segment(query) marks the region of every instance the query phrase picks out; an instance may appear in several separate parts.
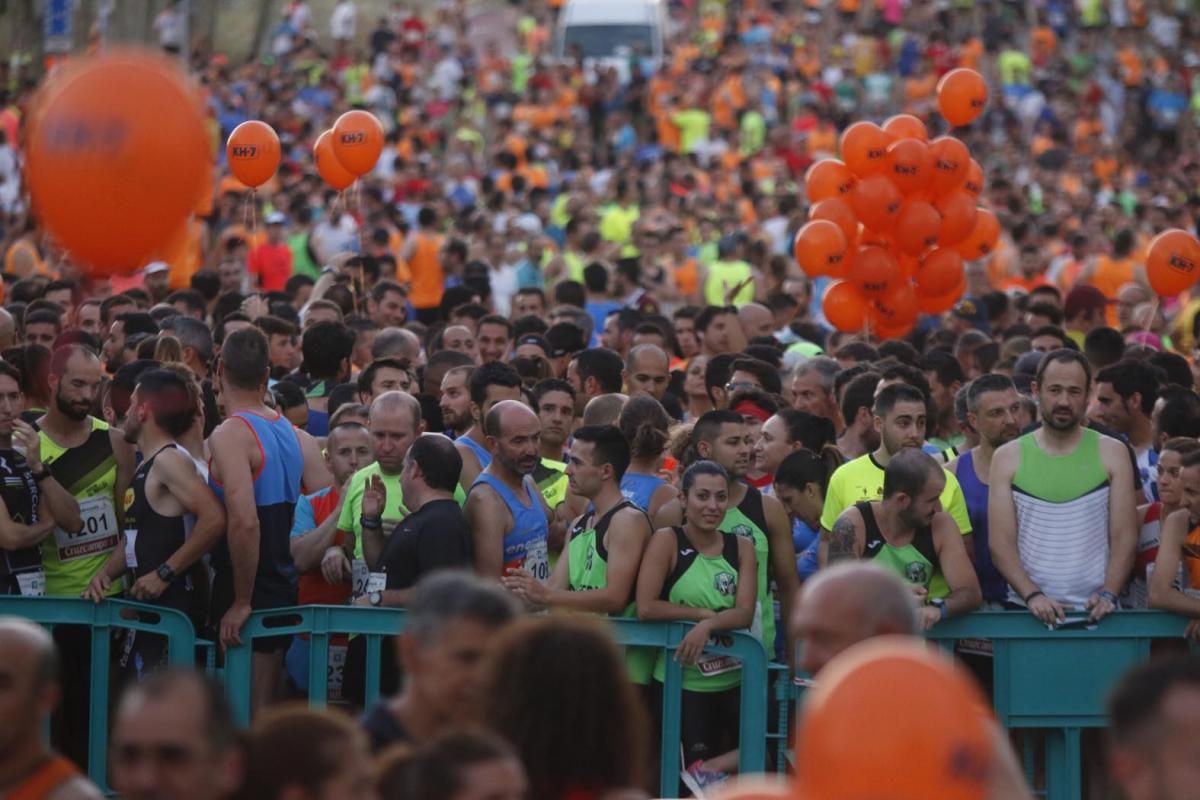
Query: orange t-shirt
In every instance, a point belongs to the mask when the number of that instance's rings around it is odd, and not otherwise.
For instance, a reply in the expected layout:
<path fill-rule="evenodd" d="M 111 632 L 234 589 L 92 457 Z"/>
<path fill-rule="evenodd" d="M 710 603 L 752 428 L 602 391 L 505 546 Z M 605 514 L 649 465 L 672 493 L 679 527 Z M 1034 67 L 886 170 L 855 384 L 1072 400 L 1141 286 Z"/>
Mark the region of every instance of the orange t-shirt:
<path fill-rule="evenodd" d="M 46 762 L 14 788 L 6 796 L 6 800 L 43 800 L 68 781 L 80 775 L 73 763 L 61 756 L 54 756 Z"/>
<path fill-rule="evenodd" d="M 1118 292 L 1122 286 L 1133 281 L 1135 272 L 1136 262 L 1131 258 L 1117 259 L 1102 255 L 1097 258 L 1096 268 L 1091 280 L 1091 284 L 1101 291 L 1110 300 L 1116 299 Z M 1114 327 L 1118 324 L 1116 305 L 1110 304 L 1106 312 L 1107 324 Z"/>
<path fill-rule="evenodd" d="M 439 259 L 441 237 L 431 236 L 418 232 L 415 235 L 415 249 L 408 263 L 412 278 L 410 299 L 414 307 L 419 309 L 438 307 L 444 290 L 445 278 Z"/>

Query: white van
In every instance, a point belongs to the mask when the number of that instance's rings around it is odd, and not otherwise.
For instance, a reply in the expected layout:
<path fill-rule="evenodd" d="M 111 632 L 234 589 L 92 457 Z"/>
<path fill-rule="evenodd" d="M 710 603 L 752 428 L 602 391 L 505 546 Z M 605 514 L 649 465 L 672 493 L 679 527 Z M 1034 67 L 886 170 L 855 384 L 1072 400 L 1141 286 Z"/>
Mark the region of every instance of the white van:
<path fill-rule="evenodd" d="M 615 66 L 623 83 L 629 79 L 629 60 L 632 55 L 641 56 L 643 73 L 648 75 L 657 70 L 662 63 L 666 25 L 665 0 L 568 0 L 559 16 L 554 52 L 560 60 L 571 60 L 576 46 L 584 57 L 585 66 Z"/>

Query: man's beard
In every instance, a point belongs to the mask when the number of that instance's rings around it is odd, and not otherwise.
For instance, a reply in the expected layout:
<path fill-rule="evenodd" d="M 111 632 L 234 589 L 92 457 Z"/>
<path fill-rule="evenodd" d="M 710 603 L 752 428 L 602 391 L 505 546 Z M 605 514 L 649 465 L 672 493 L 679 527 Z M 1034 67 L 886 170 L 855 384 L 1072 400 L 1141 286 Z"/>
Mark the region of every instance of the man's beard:
<path fill-rule="evenodd" d="M 82 403 L 77 405 L 69 402 L 64 399 L 60 393 L 56 393 L 55 398 L 55 402 L 58 409 L 62 414 L 75 421 L 83 421 L 90 415 L 91 409 L 90 403 L 85 406 Z"/>

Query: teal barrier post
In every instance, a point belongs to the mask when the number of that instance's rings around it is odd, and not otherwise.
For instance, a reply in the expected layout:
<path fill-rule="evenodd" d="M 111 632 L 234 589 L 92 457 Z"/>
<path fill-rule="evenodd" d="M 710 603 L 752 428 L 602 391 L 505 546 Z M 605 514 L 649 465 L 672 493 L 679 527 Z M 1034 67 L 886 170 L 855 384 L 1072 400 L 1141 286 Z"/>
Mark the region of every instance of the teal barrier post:
<path fill-rule="evenodd" d="M 0 601 L 0 614 L 23 617 L 52 629 L 56 625 L 87 625 L 91 631 L 91 662 L 88 771 L 90 778 L 103 789 L 107 789 L 108 732 L 110 687 L 111 628 L 128 629 L 163 636 L 168 640 L 168 662 L 173 665 L 192 666 L 195 658 L 195 634 L 190 619 L 183 613 L 170 608 L 119 600 L 107 600 L 99 604 L 81 599 L 45 597 L 2 597 Z"/>
<path fill-rule="evenodd" d="M 1046 751 L 1046 797 L 1050 800 L 1078 800 L 1082 790 L 1080 729 L 1104 727 L 1107 723 L 1106 698 L 1123 674 L 1149 657 L 1152 638 L 1181 638 L 1188 620 L 1178 616 L 1156 611 L 1117 611 L 1091 627 L 1050 630 L 1026 611 L 985 611 L 940 623 L 926 633 L 928 638 L 950 645 L 957 639 L 989 639 L 993 641 L 994 705 L 998 721 L 1007 728 L 1050 728 Z"/>
<path fill-rule="evenodd" d="M 309 701 L 312 706 L 324 706 L 327 699 L 327 679 L 329 642 L 330 634 L 339 633 L 367 635 L 368 653 L 366 669 L 366 704 L 371 704 L 378 698 L 380 674 L 380 644 L 382 637 L 396 635 L 403 629 L 405 610 L 315 605 L 253 612 L 241 630 L 242 645 L 226 650 L 224 673 L 225 688 L 237 723 L 243 726 L 249 724 L 251 712 L 252 643 L 255 639 L 306 634 L 310 635 L 309 674 Z"/>
<path fill-rule="evenodd" d="M 379 609 L 332 606 L 306 606 L 253 613 L 241 630 L 242 646 L 227 650 L 224 672 L 226 691 L 238 724 L 248 724 L 251 714 L 252 641 L 259 638 L 305 634 L 311 635 L 309 699 L 313 706 L 325 705 L 327 673 L 329 634 L 340 633 L 367 635 L 366 700 L 369 705 L 378 697 L 381 638 L 399 633 L 404 625 L 405 611 L 397 609 Z M 713 646 L 705 649 L 741 658 L 742 666 L 739 769 L 744 772 L 761 772 L 766 762 L 767 657 L 760 643 L 747 633 L 733 633 L 729 647 Z M 664 719 L 662 743 L 662 797 L 674 797 L 677 792 L 679 771 L 676 767 L 680 738 L 681 666 L 668 658 L 664 691 Z M 692 626 L 688 623 L 646 623 L 635 620 L 609 619 L 617 642 L 623 646 L 644 645 L 674 651 Z"/>
<path fill-rule="evenodd" d="M 650 646 L 667 650 L 663 700 L 663 724 L 661 744 L 660 797 L 677 797 L 679 780 L 679 759 L 682 667 L 670 656 L 693 626 L 689 623 L 650 623 L 629 619 L 609 619 L 617 642 L 625 646 Z M 740 690 L 739 771 L 745 773 L 762 772 L 766 764 L 766 729 L 768 694 L 766 653 L 760 642 L 748 633 L 726 632 L 721 635 L 732 640 L 729 647 L 709 645 L 704 650 L 739 657 L 742 661 L 742 678 Z"/>

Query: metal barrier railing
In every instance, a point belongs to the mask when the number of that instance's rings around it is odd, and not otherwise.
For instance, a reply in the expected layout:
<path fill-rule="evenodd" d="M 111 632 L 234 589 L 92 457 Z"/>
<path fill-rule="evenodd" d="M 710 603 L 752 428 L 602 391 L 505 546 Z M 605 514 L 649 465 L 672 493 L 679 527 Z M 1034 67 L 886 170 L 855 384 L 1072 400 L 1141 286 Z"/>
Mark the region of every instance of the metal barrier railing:
<path fill-rule="evenodd" d="M 1082 795 L 1080 731 L 1106 725 L 1105 701 L 1113 686 L 1128 669 L 1150 656 L 1151 641 L 1182 638 L 1188 619 L 1155 611 L 1120 611 L 1091 627 L 1078 623 L 1052 631 L 1025 612 L 988 611 L 937 624 L 926 636 L 950 650 L 963 639 L 991 641 L 994 707 L 998 721 L 1009 729 L 1045 729 L 1045 796 L 1050 800 L 1074 800 Z M 114 628 L 132 629 L 167 637 L 170 664 L 195 664 L 197 639 L 189 619 L 181 612 L 117 599 L 98 604 L 76 599 L 2 597 L 0 614 L 20 615 L 47 626 L 74 625 L 91 627 L 91 706 L 89 710 L 88 770 L 93 780 L 105 787 L 109 711 L 110 631 Z M 304 634 L 310 636 L 309 669 L 313 676 L 326 674 L 331 635 L 352 633 L 366 637 L 365 693 L 368 704 L 379 696 L 381 639 L 403 631 L 404 610 L 322 606 L 306 606 L 253 613 L 242 630 L 243 646 L 228 650 L 221 676 L 238 722 L 249 722 L 253 639 Z M 768 703 L 779 706 L 779 729 L 771 734 L 777 770 L 783 768 L 790 711 L 801 692 L 776 678 L 776 691 L 768 697 L 768 662 L 761 644 L 748 634 L 734 633 L 729 646 L 708 649 L 742 659 L 740 739 L 740 768 L 747 772 L 760 772 L 766 761 Z M 677 786 L 682 678 L 680 665 L 668 657 L 663 696 L 661 791 L 663 797 L 675 796 Z M 674 650 L 691 628 L 689 623 L 649 623 L 628 619 L 609 620 L 618 644 Z M 308 698 L 314 706 L 326 703 L 328 683 L 311 679 Z M 787 675 L 777 664 L 770 670 Z"/>

